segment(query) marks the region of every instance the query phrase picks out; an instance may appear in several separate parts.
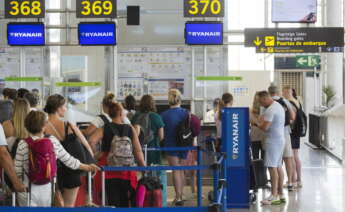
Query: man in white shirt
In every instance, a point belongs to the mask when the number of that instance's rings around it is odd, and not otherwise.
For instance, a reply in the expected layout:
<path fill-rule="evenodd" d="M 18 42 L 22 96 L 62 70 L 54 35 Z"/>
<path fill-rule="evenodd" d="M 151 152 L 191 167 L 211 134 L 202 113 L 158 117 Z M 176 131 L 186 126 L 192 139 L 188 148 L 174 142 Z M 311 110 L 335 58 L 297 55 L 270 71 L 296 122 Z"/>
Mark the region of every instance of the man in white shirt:
<path fill-rule="evenodd" d="M 271 190 L 271 196 L 263 200 L 261 204 L 268 205 L 279 205 L 285 201 L 282 195 L 284 177 L 284 173 L 282 169 L 282 161 L 285 143 L 284 132 L 285 115 L 283 107 L 278 103 L 272 99 L 267 91 L 260 91 L 258 95 L 261 106 L 264 107 L 263 113 L 258 120 L 253 120 L 258 127 L 266 132 L 265 147 L 265 165 L 268 169 L 270 174 L 272 187 Z"/>
<path fill-rule="evenodd" d="M 1 124 L 0 125 L 0 167 L 2 167 L 8 176 L 10 180 L 11 180 L 15 191 L 20 192 L 25 192 L 26 190 L 26 188 L 24 184 L 20 181 L 15 172 L 14 163 L 7 149 L 7 144 L 3 128 Z"/>
<path fill-rule="evenodd" d="M 285 143 L 284 153 L 283 157 L 286 169 L 288 180 L 288 182 L 287 187 L 289 191 L 293 191 L 293 184 L 294 168 L 293 157 L 294 157 L 292 148 L 291 143 L 291 139 L 290 135 L 291 133 L 291 129 L 290 124 L 292 124 L 295 119 L 296 114 L 295 113 L 293 109 L 293 107 L 289 101 L 281 97 L 280 94 L 279 88 L 273 85 L 268 88 L 268 91 L 272 98 L 280 104 L 284 108 L 285 118 L 285 129 L 284 134 L 286 142 Z"/>

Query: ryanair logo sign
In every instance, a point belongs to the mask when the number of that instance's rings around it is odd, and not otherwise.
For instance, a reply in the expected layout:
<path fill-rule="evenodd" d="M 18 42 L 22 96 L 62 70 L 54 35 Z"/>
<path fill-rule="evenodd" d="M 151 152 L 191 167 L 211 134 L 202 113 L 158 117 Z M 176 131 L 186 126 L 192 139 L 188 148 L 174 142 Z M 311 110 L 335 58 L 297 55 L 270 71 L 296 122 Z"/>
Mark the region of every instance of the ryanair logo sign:
<path fill-rule="evenodd" d="M 33 33 L 28 32 L 24 33 L 17 32 L 15 33 L 9 33 L 11 37 L 20 38 L 39 38 L 43 37 L 43 33 L 39 33 L 31 32 Z"/>
<path fill-rule="evenodd" d="M 232 138 L 233 136 L 232 145 L 232 156 L 233 160 L 237 160 L 239 156 L 239 135 L 239 114 L 235 113 L 233 114 L 232 115 Z"/>

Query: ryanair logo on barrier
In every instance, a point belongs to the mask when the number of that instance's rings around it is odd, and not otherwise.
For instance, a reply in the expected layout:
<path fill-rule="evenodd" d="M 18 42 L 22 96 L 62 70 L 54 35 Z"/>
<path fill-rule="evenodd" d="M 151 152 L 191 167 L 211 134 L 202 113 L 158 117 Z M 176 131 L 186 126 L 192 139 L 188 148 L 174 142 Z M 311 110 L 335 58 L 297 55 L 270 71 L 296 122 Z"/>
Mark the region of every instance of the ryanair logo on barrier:
<path fill-rule="evenodd" d="M 239 123 L 239 114 L 235 113 L 233 114 L 232 115 L 232 135 L 233 139 L 232 144 L 232 158 L 233 160 L 237 160 L 239 157 Z"/>
<path fill-rule="evenodd" d="M 12 37 L 19 38 L 39 38 L 43 37 L 43 33 L 33 33 L 35 32 L 31 33 L 30 32 L 26 33 L 23 33 L 18 32 L 14 33 L 10 33 L 8 34 Z"/>

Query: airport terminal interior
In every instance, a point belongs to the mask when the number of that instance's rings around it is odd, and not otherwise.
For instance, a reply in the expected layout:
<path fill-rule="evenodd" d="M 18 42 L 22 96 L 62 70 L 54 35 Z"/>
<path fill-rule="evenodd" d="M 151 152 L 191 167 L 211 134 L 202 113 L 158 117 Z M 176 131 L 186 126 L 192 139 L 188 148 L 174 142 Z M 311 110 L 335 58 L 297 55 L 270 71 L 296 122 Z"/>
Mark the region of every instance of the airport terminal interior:
<path fill-rule="evenodd" d="M 345 0 L 0 0 L 0 212 L 43 211 L 61 212 L 156 211 L 265 212 L 345 212 L 345 95 L 344 42 Z"/>

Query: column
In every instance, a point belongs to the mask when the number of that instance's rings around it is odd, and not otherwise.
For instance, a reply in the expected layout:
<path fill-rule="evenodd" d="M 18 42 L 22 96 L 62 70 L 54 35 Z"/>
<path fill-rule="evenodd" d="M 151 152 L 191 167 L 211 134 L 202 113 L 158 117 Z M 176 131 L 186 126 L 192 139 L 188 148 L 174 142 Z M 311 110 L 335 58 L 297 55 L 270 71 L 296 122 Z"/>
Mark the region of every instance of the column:
<path fill-rule="evenodd" d="M 331 85 L 336 93 L 336 105 L 343 104 L 343 86 L 344 82 L 343 75 L 343 53 L 329 53 L 325 55 L 327 59 L 326 69 L 327 85 Z M 343 25 L 342 21 L 343 13 L 343 4 L 342 0 L 327 0 L 326 7 L 326 27 L 342 27 Z"/>

